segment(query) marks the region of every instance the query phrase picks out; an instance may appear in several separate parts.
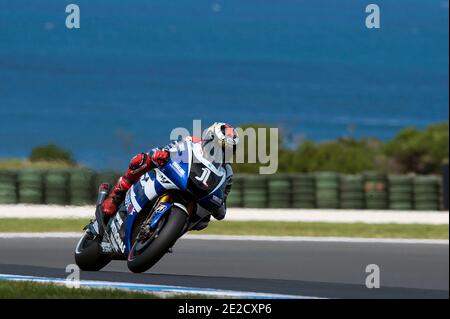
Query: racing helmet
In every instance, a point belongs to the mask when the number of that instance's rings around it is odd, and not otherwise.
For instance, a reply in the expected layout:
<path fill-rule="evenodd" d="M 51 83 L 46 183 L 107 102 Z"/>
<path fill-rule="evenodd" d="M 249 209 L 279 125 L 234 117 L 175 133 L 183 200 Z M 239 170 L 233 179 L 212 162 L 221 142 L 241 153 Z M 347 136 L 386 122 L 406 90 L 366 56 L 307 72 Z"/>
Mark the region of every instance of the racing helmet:
<path fill-rule="evenodd" d="M 220 164 L 229 163 L 236 151 L 237 144 L 239 143 L 239 137 L 235 129 L 231 125 L 224 123 L 220 122 L 216 122 L 204 131 L 202 139 L 202 145 L 203 153 L 206 159 L 210 160 L 214 164 Z"/>

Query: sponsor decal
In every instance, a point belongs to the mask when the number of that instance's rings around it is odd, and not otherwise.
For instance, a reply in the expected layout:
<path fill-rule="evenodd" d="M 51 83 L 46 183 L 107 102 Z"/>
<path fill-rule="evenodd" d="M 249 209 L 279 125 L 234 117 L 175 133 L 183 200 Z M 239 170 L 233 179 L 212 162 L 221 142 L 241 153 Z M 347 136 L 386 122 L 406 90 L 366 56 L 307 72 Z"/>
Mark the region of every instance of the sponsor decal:
<path fill-rule="evenodd" d="M 111 245 L 111 244 L 104 242 L 102 242 L 101 245 L 102 251 L 105 253 L 112 253 L 113 251 Z"/>
<path fill-rule="evenodd" d="M 115 246 L 117 250 L 120 250 L 123 254 L 125 250 L 125 245 L 120 237 L 120 235 L 117 226 L 115 222 L 111 223 L 111 231 L 110 235 L 111 243 Z"/>
<path fill-rule="evenodd" d="M 156 213 L 159 213 L 165 210 L 167 207 L 166 205 L 161 203 L 155 210 Z"/>
<path fill-rule="evenodd" d="M 156 209 L 155 209 L 150 222 L 150 227 L 152 230 L 155 229 L 161 217 L 172 205 L 168 203 L 160 203 Z"/>
<path fill-rule="evenodd" d="M 176 162 L 173 162 L 169 165 L 173 168 L 174 168 L 177 173 L 180 177 L 184 177 L 185 173 L 184 169 Z"/>
<path fill-rule="evenodd" d="M 131 201 L 131 193 L 129 192 L 128 191 L 126 197 L 125 202 L 125 206 L 127 209 L 127 213 L 130 215 L 132 215 L 134 211 L 134 207 Z"/>
<path fill-rule="evenodd" d="M 215 195 L 212 196 L 212 201 L 220 205 L 222 205 L 223 201 L 224 200 Z"/>
<path fill-rule="evenodd" d="M 158 170 L 156 171 L 157 175 L 157 179 L 160 183 L 164 185 L 168 185 L 172 184 L 170 180 L 163 174 Z"/>
<path fill-rule="evenodd" d="M 130 215 L 132 215 L 134 210 L 134 208 L 131 202 L 130 202 L 127 208 L 127 213 Z"/>

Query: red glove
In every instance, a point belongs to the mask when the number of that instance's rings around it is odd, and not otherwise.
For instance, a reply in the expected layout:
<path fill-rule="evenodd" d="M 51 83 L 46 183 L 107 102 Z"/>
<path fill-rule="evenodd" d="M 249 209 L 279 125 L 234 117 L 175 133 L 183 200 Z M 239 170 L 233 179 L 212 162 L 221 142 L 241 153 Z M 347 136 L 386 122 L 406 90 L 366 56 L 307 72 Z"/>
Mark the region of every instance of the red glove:
<path fill-rule="evenodd" d="M 170 154 L 168 151 L 164 150 L 155 149 L 152 154 L 151 157 L 151 159 L 155 166 L 159 167 L 165 165 L 169 159 L 170 158 Z"/>

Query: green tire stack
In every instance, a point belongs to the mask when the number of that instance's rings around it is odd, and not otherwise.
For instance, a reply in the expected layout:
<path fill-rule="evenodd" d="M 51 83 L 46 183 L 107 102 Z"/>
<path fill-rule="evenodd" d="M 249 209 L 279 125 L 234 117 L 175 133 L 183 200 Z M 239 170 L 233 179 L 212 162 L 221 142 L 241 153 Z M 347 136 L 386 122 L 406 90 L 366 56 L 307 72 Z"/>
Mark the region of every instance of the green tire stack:
<path fill-rule="evenodd" d="M 292 176 L 292 207 L 297 208 L 311 209 L 316 207 L 316 198 L 315 179 L 313 175 L 309 174 L 298 174 Z"/>
<path fill-rule="evenodd" d="M 362 175 L 342 175 L 340 178 L 340 207 L 344 209 L 361 209 L 365 208 L 364 179 Z"/>
<path fill-rule="evenodd" d="M 64 170 L 51 170 L 44 173 L 44 178 L 45 192 L 44 190 L 46 204 L 67 205 L 68 203 L 68 172 Z"/>
<path fill-rule="evenodd" d="M 7 170 L 0 170 L 0 204 L 13 204 L 17 203 L 17 193 L 16 189 L 17 179 L 17 173 L 13 171 Z"/>
<path fill-rule="evenodd" d="M 227 198 L 227 207 L 242 207 L 243 203 L 242 188 L 243 190 L 243 178 L 240 176 L 235 175 L 233 178 L 233 184 L 230 192 Z"/>
<path fill-rule="evenodd" d="M 70 171 L 69 178 L 69 200 L 70 204 L 76 206 L 90 204 L 93 202 L 93 183 L 94 173 L 87 169 L 78 168 Z"/>
<path fill-rule="evenodd" d="M 332 172 L 321 172 L 316 174 L 316 202 L 317 208 L 339 208 L 339 174 Z"/>
<path fill-rule="evenodd" d="M 244 179 L 243 188 L 243 206 L 247 208 L 267 208 L 267 180 L 265 176 L 257 175 L 246 175 Z"/>
<path fill-rule="evenodd" d="M 24 169 L 18 172 L 19 197 L 19 202 L 22 203 L 37 204 L 41 204 L 44 202 L 43 191 L 43 171 L 36 169 Z"/>
<path fill-rule="evenodd" d="M 279 175 L 277 176 L 273 176 L 268 179 L 268 193 L 269 191 L 268 206 L 270 208 L 288 208 L 292 207 L 291 202 L 291 181 L 289 177 L 285 175 Z"/>
<path fill-rule="evenodd" d="M 113 171 L 105 171 L 97 174 L 94 179 L 94 187 L 93 191 L 95 196 L 99 186 L 103 183 L 109 183 L 111 186 L 111 188 L 114 187 L 118 180 L 121 175 L 121 174 L 118 173 Z"/>
<path fill-rule="evenodd" d="M 388 184 L 386 175 L 382 173 L 374 172 L 366 172 L 364 175 L 365 185 L 364 183 L 365 193 L 365 200 L 367 209 L 372 209 L 379 210 L 388 208 Z"/>
<path fill-rule="evenodd" d="M 414 209 L 419 210 L 440 210 L 440 185 L 441 179 L 437 176 L 416 176 L 413 181 L 414 197 Z"/>
<path fill-rule="evenodd" d="M 396 210 L 409 210 L 413 209 L 413 185 L 411 176 L 403 175 L 388 175 L 389 189 L 389 209 Z"/>

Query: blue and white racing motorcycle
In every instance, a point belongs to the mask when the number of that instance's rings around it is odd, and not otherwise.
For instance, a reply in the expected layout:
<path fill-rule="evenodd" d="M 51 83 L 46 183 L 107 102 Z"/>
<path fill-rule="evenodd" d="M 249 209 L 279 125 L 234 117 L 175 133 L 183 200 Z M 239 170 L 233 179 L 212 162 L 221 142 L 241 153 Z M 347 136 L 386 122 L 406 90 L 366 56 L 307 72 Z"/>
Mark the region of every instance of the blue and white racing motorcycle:
<path fill-rule="evenodd" d="M 225 169 L 221 166 L 214 164 L 203 156 L 201 145 L 188 140 L 174 144 L 177 145 L 169 150 L 171 154 L 170 160 L 163 166 L 155 169 L 142 176 L 128 191 L 124 202 L 116 214 L 107 221 L 101 212 L 100 207 L 110 190 L 109 184 L 102 184 L 99 189 L 99 193 L 96 205 L 95 219 L 85 228 L 85 232 L 75 248 L 75 259 L 77 264 L 82 270 L 91 271 L 97 271 L 103 268 L 112 260 L 127 260 L 128 268 L 133 272 L 138 273 L 146 271 L 159 261 L 172 247 L 179 238 L 188 231 L 193 229 L 213 212 L 223 204 L 226 175 Z"/>

